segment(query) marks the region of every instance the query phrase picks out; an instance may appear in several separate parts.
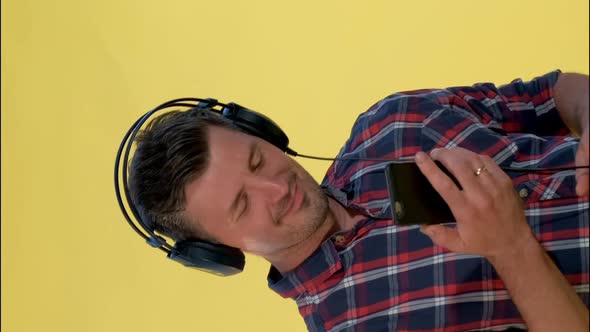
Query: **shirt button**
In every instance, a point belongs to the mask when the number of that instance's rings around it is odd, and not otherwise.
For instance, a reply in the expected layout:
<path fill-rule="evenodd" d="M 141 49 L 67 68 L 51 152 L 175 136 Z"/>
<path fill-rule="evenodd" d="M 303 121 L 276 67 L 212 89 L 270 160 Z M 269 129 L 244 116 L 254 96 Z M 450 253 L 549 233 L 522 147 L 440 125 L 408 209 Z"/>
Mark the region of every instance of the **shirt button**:
<path fill-rule="evenodd" d="M 527 189 L 523 188 L 519 190 L 519 195 L 521 198 L 525 198 L 528 197 L 528 193 Z"/>
<path fill-rule="evenodd" d="M 334 238 L 334 242 L 338 245 L 342 244 L 343 243 L 345 239 L 343 235 L 335 235 Z"/>

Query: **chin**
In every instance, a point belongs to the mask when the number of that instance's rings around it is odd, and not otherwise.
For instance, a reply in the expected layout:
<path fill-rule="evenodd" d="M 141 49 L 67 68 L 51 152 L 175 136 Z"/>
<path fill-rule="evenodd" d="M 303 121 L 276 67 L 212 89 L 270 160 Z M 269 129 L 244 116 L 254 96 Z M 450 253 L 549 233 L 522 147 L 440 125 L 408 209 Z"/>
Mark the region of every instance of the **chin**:
<path fill-rule="evenodd" d="M 264 240 L 250 239 L 244 239 L 242 248 L 241 249 L 246 252 L 252 254 L 259 256 L 265 256 L 277 251 L 278 250 L 277 246 L 271 243 L 265 242 Z"/>

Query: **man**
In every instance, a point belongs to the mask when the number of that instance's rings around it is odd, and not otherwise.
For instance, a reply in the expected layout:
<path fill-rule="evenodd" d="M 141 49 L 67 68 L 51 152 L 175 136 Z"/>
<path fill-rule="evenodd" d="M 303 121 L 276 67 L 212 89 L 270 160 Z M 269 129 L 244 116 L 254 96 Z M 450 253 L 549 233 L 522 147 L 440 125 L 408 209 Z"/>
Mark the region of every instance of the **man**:
<path fill-rule="evenodd" d="M 177 239 L 198 238 L 230 246 L 264 257 L 272 264 L 268 285 L 282 296 L 295 299 L 309 331 L 350 331 L 501 330 L 513 327 L 539 331 L 586 330 L 588 322 L 588 236 L 588 170 L 542 173 L 502 171 L 500 165 L 518 168 L 550 168 L 588 164 L 588 76 L 555 71 L 525 83 L 519 80 L 498 88 L 491 84 L 397 93 L 378 102 L 356 120 L 350 137 L 337 156 L 346 159 L 332 163 L 320 187 L 296 161 L 268 142 L 235 129 L 229 122 L 199 110 L 168 113 L 154 119 L 139 139 L 131 170 L 131 195 L 156 230 Z M 386 161 L 351 161 L 355 158 L 415 159 L 419 167 L 449 205 L 457 221 L 456 228 L 441 226 L 396 226 L 392 216 L 383 171 Z M 432 162 L 438 159 L 461 183 L 462 191 Z"/>

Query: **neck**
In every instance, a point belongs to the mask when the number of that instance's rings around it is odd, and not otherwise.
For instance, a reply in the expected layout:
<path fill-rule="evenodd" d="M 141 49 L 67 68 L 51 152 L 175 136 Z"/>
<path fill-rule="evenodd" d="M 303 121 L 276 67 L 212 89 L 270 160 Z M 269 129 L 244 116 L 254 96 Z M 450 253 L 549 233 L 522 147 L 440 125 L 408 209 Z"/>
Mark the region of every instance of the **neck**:
<path fill-rule="evenodd" d="M 284 273 L 293 270 L 302 263 L 328 238 L 333 234 L 340 231 L 345 231 L 351 229 L 363 216 L 349 211 L 339 203 L 332 198 L 328 198 L 329 208 L 325 222 L 308 238 L 297 245 L 286 250 L 271 256 L 263 257 L 272 264 L 279 272 Z"/>
<path fill-rule="evenodd" d="M 338 226 L 336 231 L 347 231 L 351 229 L 362 219 L 366 218 L 366 216 L 352 210 L 350 210 L 343 206 L 337 201 L 329 197 L 330 210 L 334 212 L 335 220 Z"/>

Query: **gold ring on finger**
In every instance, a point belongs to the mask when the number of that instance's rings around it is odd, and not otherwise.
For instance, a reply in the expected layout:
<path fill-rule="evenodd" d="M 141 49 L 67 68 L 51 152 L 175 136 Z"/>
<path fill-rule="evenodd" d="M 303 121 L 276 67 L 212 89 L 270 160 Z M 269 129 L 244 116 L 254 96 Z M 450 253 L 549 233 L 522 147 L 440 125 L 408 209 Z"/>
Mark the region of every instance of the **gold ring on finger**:
<path fill-rule="evenodd" d="M 486 166 L 484 164 L 483 166 L 479 168 L 476 170 L 475 170 L 474 174 L 477 176 L 481 175 L 480 174 L 486 170 Z"/>

